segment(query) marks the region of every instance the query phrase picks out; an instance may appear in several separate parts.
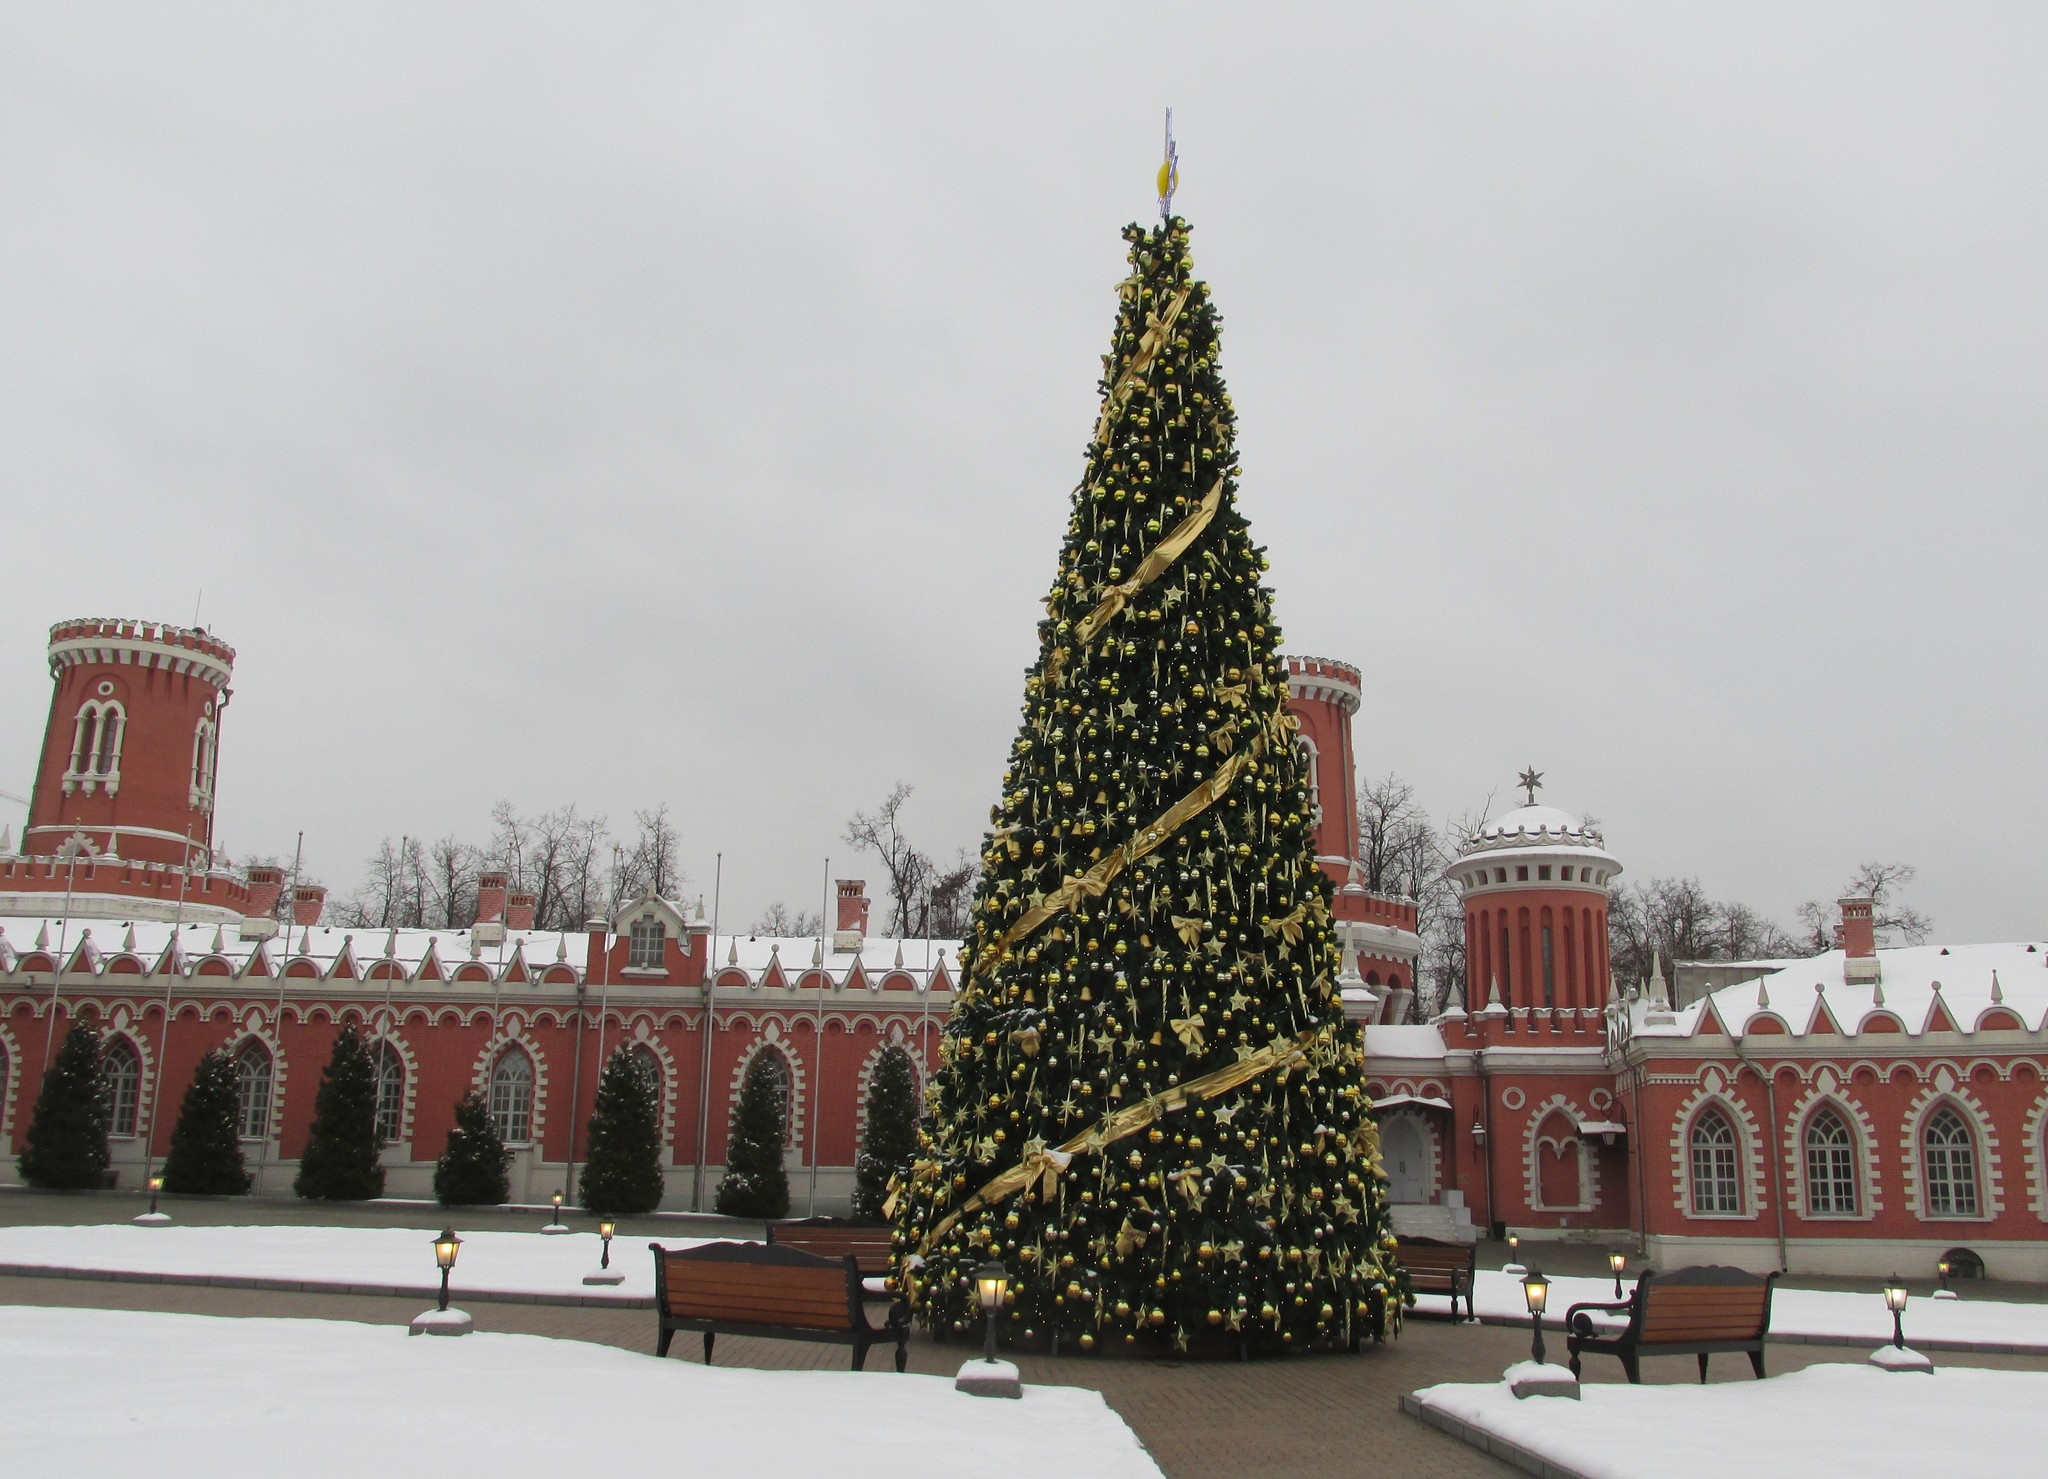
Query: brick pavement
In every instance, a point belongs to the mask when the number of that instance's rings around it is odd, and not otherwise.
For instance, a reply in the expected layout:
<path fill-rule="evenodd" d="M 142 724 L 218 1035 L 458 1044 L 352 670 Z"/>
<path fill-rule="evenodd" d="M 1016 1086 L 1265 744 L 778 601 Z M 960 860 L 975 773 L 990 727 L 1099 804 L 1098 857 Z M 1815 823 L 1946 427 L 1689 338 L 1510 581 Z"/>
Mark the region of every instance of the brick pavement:
<path fill-rule="evenodd" d="M 1171 1479 L 1234 1479 L 1280 1471 L 1304 1479 L 1482 1476 L 1497 1479 L 1513 1470 L 1395 1411 L 1399 1394 L 1440 1381 L 1492 1379 L 1529 1349 L 1526 1332 L 1419 1320 L 1410 1322 L 1399 1342 L 1355 1356 L 1313 1355 L 1235 1364 L 1023 1356 L 1017 1359 L 1027 1382 L 1092 1386 L 1130 1423 Z M 404 1324 L 423 1307 L 420 1300 L 9 1277 L 0 1277 L 0 1304 L 153 1310 L 237 1317 L 272 1316 Z M 649 1312 L 543 1306 L 479 1304 L 468 1306 L 480 1329 L 595 1342 L 651 1353 L 654 1320 Z M 840 1367 L 847 1354 L 837 1347 L 725 1336 L 718 1344 L 718 1364 L 780 1369 Z M 948 1376 L 973 1350 L 920 1337 L 911 1341 L 911 1370 Z M 1862 1350 L 1775 1345 L 1770 1353 L 1774 1372 L 1863 1356 Z M 2017 1369 L 2048 1369 L 2036 1358 L 1974 1356 L 1949 1363 Z M 1690 1359 L 1650 1363 L 1651 1380 L 1691 1381 L 1695 1371 Z M 1732 1357 L 1715 1363 L 1714 1380 L 1747 1380 L 1747 1361 Z M 1589 1367 L 1587 1380 L 1619 1381 L 1619 1364 L 1608 1360 Z M 677 1341 L 670 1359 L 695 1359 L 700 1347 L 688 1336 Z M 873 1379 L 889 1379 L 887 1355 L 870 1356 Z"/>

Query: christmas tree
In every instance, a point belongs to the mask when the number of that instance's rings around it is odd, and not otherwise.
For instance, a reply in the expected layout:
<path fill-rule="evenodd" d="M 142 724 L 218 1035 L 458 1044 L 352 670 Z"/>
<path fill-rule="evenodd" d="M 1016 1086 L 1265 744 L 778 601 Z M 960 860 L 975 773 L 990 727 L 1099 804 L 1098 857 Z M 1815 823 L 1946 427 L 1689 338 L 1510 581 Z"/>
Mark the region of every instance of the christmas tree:
<path fill-rule="evenodd" d="M 482 1093 L 472 1090 L 455 1106 L 455 1126 L 449 1130 L 445 1150 L 437 1161 L 433 1182 L 436 1199 L 444 1205 L 499 1205 L 510 1195 L 507 1171 L 511 1156 L 496 1128 Z"/>
<path fill-rule="evenodd" d="M 786 1216 L 789 1208 L 789 1189 L 783 1157 L 788 1109 L 783 1077 L 768 1052 L 760 1052 L 749 1063 L 730 1130 L 726 1170 L 716 1193 L 716 1211 L 725 1216 L 774 1219 Z"/>
<path fill-rule="evenodd" d="M 908 1055 L 900 1048 L 885 1049 L 872 1075 L 866 1102 L 865 1126 L 856 1165 L 856 1182 L 852 1211 L 861 1222 L 886 1221 L 884 1205 L 891 1180 L 909 1165 L 917 1146 L 917 1116 L 912 1071 Z"/>
<path fill-rule="evenodd" d="M 18 1155 L 18 1171 L 30 1186 L 46 1189 L 96 1189 L 103 1185 L 110 1162 L 108 1143 L 110 1109 L 100 1071 L 100 1033 L 80 1020 L 71 1027 L 50 1064 L 36 1102 L 23 1151 Z"/>
<path fill-rule="evenodd" d="M 240 1149 L 238 1083 L 235 1062 L 223 1048 L 215 1048 L 202 1056 L 184 1096 L 163 1167 L 164 1191 L 193 1195 L 242 1195 L 250 1189 L 251 1180 Z"/>
<path fill-rule="evenodd" d="M 385 1173 L 378 1160 L 377 1106 L 378 1078 L 376 1061 L 353 1024 L 345 1024 L 337 1035 L 315 1098 L 314 1116 L 293 1189 L 307 1199 L 338 1200 L 366 1200 L 383 1195 Z"/>
<path fill-rule="evenodd" d="M 1155 229 L 1128 227 L 1129 261 L 1100 407 L 1025 687 L 1022 720 L 986 837 L 961 990 L 944 1034 L 929 1127 L 892 1198 L 901 1278 L 921 1321 L 945 1331 L 978 1324 L 972 1270 L 992 1257 L 1011 1275 L 1006 1335 L 1029 1340 L 1057 1331 L 1083 1349 L 1151 1343 L 1181 1351 L 1345 1345 L 1391 1333 L 1402 1291 L 1361 1070 L 1361 1034 L 1342 1015 L 1328 881 L 1314 861 L 1308 793 L 1260 551 L 1237 507 L 1233 411 L 1218 369 L 1218 319 L 1208 288 L 1191 276 L 1188 225 L 1174 216 Z"/>
<path fill-rule="evenodd" d="M 659 1119 L 658 1086 L 650 1062 L 623 1046 L 614 1053 L 600 1075 L 588 1132 L 589 1149 L 581 1190 L 582 1205 L 596 1214 L 642 1213 L 656 1209 L 664 1190 Z"/>

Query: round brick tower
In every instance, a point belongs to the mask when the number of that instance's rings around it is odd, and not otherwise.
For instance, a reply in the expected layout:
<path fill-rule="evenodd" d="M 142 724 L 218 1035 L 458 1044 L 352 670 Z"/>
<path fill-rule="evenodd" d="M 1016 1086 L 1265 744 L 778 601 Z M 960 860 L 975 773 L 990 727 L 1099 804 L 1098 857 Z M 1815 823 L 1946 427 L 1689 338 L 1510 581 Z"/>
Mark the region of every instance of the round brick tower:
<path fill-rule="evenodd" d="M 55 858 L 75 834 L 86 839 L 79 849 L 96 859 L 184 869 L 210 867 L 219 728 L 230 693 L 234 649 L 202 629 L 130 620 L 84 619 L 53 626 L 48 649 L 54 692 L 21 852 L 31 858 Z"/>
<path fill-rule="evenodd" d="M 1602 834 L 1560 809 L 1532 801 L 1483 826 L 1448 872 L 1462 893 L 1467 941 L 1467 994 L 1474 1012 L 1496 1000 L 1509 1012 L 1554 1010 L 1588 1022 L 1599 1017 L 1608 999 L 1608 900 L 1610 883 L 1623 868 L 1605 849 Z M 1532 798 L 1541 776 L 1524 777 Z"/>
<path fill-rule="evenodd" d="M 1289 707 L 1299 726 L 1299 742 L 1309 763 L 1317 861 L 1339 888 L 1351 881 L 1353 865 L 1359 851 L 1350 721 L 1360 708 L 1362 688 L 1360 671 L 1349 664 L 1326 658 L 1286 655 L 1289 689 Z"/>

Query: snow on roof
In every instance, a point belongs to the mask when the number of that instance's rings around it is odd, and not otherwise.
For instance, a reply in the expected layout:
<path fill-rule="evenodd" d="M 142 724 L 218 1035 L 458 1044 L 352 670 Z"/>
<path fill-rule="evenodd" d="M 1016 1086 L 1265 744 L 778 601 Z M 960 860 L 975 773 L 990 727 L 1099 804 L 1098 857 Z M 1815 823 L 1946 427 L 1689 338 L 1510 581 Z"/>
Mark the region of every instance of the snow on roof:
<path fill-rule="evenodd" d="M 1373 1025 L 1363 1027 L 1365 1055 L 1369 1058 L 1387 1058 L 1416 1060 L 1445 1058 L 1446 1047 L 1441 1031 L 1434 1025 Z"/>
<path fill-rule="evenodd" d="M 2029 1031 L 2041 1031 L 2048 1018 L 2048 946 L 2035 943 L 1957 946 L 1909 946 L 1878 950 L 1879 980 L 1851 982 L 1845 978 L 1845 952 L 1838 949 L 1811 957 L 1759 963 L 1759 976 L 1719 988 L 1693 1004 L 1667 1013 L 1669 1022 L 1649 1022 L 1653 1004 L 1640 999 L 1631 1003 L 1631 1031 L 1638 1037 L 1689 1037 L 1700 1031 L 1710 1005 L 1721 1027 L 1733 1035 L 1782 1030 L 1796 1036 L 1823 1033 L 1859 1034 L 1874 1015 L 1882 1028 L 1888 1016 L 1914 1036 L 1942 1026 L 1934 1014 L 1937 1002 L 1956 1031 L 1973 1033 L 1986 1013 L 2002 1005 Z"/>
<path fill-rule="evenodd" d="M 857 966 L 868 985 L 878 986 L 884 977 L 901 971 L 921 987 L 930 978 L 947 984 L 957 978 L 960 941 L 942 939 L 899 939 L 892 937 L 867 937 L 857 951 L 834 951 L 831 937 L 720 936 L 712 952 L 712 964 L 722 972 L 736 967 L 747 975 L 749 984 L 762 982 L 774 965 L 791 987 L 812 970 L 822 970 L 835 986 L 844 984 Z"/>
<path fill-rule="evenodd" d="M 47 939 L 47 953 L 98 969 L 129 955 L 152 971 L 165 959 L 175 935 L 179 959 L 190 968 L 208 957 L 220 958 L 239 974 L 261 951 L 264 965 L 274 971 L 304 958 L 326 977 L 341 963 L 362 978 L 387 957 L 410 978 L 431 960 L 447 975 L 472 959 L 472 936 L 467 930 L 373 929 L 295 925 L 266 940 L 243 939 L 237 927 L 211 922 L 116 921 L 38 916 L 0 916 L 0 969 L 14 969 L 19 957 L 34 952 L 36 939 Z M 481 948 L 474 957 L 496 974 L 517 959 L 536 974 L 563 960 L 579 974 L 588 949 L 581 933 L 530 930 L 505 932 L 503 943 Z"/>

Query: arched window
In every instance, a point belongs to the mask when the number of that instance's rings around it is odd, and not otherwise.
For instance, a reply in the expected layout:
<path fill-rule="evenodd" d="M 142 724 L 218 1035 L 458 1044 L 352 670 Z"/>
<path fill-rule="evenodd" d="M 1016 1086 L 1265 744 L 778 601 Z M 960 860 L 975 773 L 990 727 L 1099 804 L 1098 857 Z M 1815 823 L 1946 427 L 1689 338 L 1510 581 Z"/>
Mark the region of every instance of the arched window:
<path fill-rule="evenodd" d="M 1307 735 L 1297 735 L 1297 744 L 1303 763 L 1309 807 L 1309 822 L 1312 827 L 1320 825 L 1323 818 L 1323 810 L 1320 794 L 1317 747 Z"/>
<path fill-rule="evenodd" d="M 89 700 L 81 706 L 76 717 L 69 778 L 91 781 L 117 778 L 125 719 L 124 711 L 118 701 Z"/>
<path fill-rule="evenodd" d="M 251 1041 L 242 1048 L 236 1057 L 239 1135 L 245 1139 L 263 1139 L 268 1134 L 273 1090 L 273 1066 L 270 1052 L 259 1042 Z"/>
<path fill-rule="evenodd" d="M 501 1139 L 510 1145 L 531 1142 L 534 1071 L 532 1062 L 520 1048 L 510 1046 L 497 1060 L 491 1075 L 490 1104 L 492 1117 Z"/>
<path fill-rule="evenodd" d="M 774 1087 L 783 1120 L 783 1138 L 786 1145 L 790 1142 L 792 1131 L 792 1078 L 788 1063 L 780 1051 L 770 1048 L 763 1048 L 749 1065 L 749 1075 L 757 1071 Z"/>
<path fill-rule="evenodd" d="M 658 1096 L 664 1086 L 665 1076 L 660 1060 L 651 1048 L 643 1043 L 633 1049 L 630 1056 L 633 1063 L 643 1076 L 653 1092 Z"/>
<path fill-rule="evenodd" d="M 635 920 L 630 927 L 628 968 L 659 969 L 663 964 L 665 925 L 661 920 L 650 916 Z"/>
<path fill-rule="evenodd" d="M 1725 1114 L 1717 1109 L 1708 1109 L 1695 1120 L 1690 1134 L 1691 1196 L 1693 1214 L 1705 1216 L 1739 1214 L 1741 1209 L 1736 1136 Z"/>
<path fill-rule="evenodd" d="M 396 1143 L 402 1136 L 405 1083 L 405 1070 L 402 1057 L 389 1042 L 380 1045 L 378 1060 L 376 1118 L 377 1135 L 382 1144 Z"/>
<path fill-rule="evenodd" d="M 1853 1139 L 1843 1118 L 1831 1109 L 1822 1109 L 1808 1121 L 1805 1136 L 1806 1197 L 1808 1213 L 1819 1215 L 1856 1215 L 1858 1200 Z"/>
<path fill-rule="evenodd" d="M 97 751 L 100 709 L 94 702 L 83 705 L 76 716 L 74 742 L 70 770 L 73 775 L 89 775 Z"/>
<path fill-rule="evenodd" d="M 210 719 L 200 719 L 195 736 L 190 797 L 196 806 L 210 802 L 212 796 L 215 726 Z"/>
<path fill-rule="evenodd" d="M 1974 1138 L 1965 1120 L 1951 1107 L 1945 1104 L 1928 1119 L 1923 1134 L 1923 1157 L 1925 1192 L 1925 1215 L 1937 1217 L 1966 1217 L 1979 1215 L 1979 1206 Z"/>
<path fill-rule="evenodd" d="M 108 1133 L 115 1136 L 134 1136 L 137 1132 L 140 1074 L 140 1063 L 135 1048 L 125 1037 L 112 1037 L 101 1056 L 102 1083 L 109 1110 Z"/>

